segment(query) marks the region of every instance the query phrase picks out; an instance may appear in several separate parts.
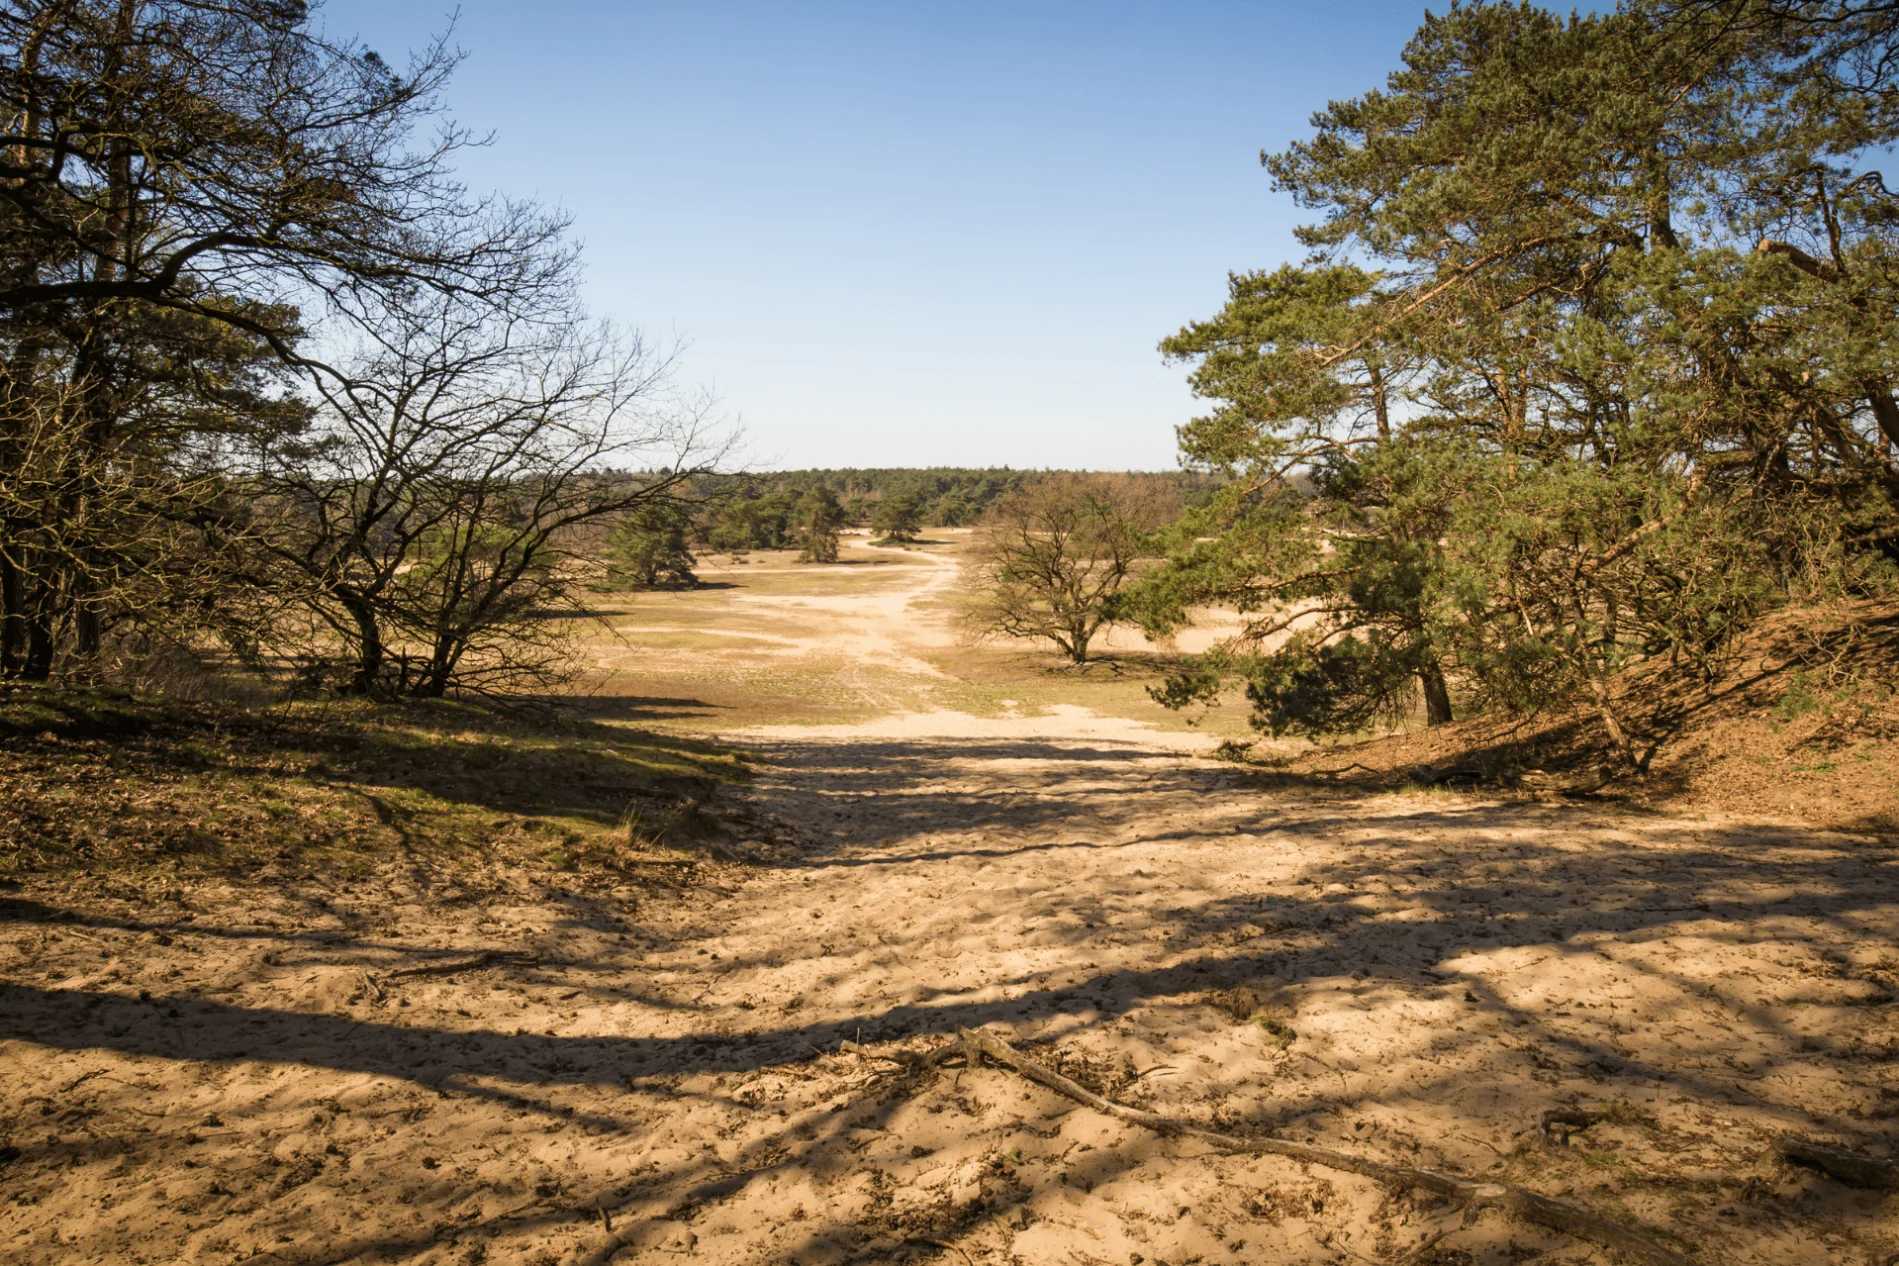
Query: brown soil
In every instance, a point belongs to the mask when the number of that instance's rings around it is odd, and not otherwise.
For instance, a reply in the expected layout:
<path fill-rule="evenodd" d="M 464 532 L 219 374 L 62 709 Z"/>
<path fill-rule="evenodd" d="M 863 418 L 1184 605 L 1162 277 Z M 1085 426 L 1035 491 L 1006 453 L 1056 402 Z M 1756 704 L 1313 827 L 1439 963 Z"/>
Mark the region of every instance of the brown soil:
<path fill-rule="evenodd" d="M 938 707 L 851 725 L 732 734 L 759 754 L 752 785 L 725 793 L 725 861 L 644 843 L 618 865 L 391 853 L 353 877 L 285 861 L 266 882 L 174 868 L 138 884 L 106 869 L 16 872 L 0 913 L 1 1263 L 578 1263 L 622 1240 L 625 1263 L 1386 1263 L 1448 1229 L 1422 1263 L 1603 1262 L 1587 1245 L 1387 1192 L 1369 1181 L 1270 1158 L 1225 1156 L 1114 1121 L 994 1069 L 913 1072 L 879 1054 L 933 1049 L 961 1027 L 987 1027 L 1112 1098 L 1239 1133 L 1271 1131 L 1402 1162 L 1523 1184 L 1639 1226 L 1708 1264 L 1882 1261 L 1899 1248 L 1886 1198 L 1788 1165 L 1771 1146 L 1787 1130 L 1882 1154 L 1899 1106 L 1899 847 L 1852 814 L 1832 828 L 1754 812 L 1472 789 L 1385 790 L 1219 764 L 1085 709 L 980 717 Z M 911 672 L 919 610 L 887 602 L 892 672 Z M 1538 1127 L 1545 1111 L 1601 1110 L 1565 1147 Z M 482 771 L 454 794 L 479 799 Z"/>

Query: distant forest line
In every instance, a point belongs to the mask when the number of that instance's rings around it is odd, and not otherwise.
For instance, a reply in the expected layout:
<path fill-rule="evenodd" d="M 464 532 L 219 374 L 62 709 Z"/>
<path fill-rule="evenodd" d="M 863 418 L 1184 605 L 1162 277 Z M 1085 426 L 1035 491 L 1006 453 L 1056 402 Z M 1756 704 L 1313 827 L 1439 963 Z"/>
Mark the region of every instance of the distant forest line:
<path fill-rule="evenodd" d="M 805 493 L 822 485 L 836 494 L 849 527 L 869 527 L 877 504 L 890 497 L 913 497 L 923 524 L 933 527 L 962 527 L 979 522 L 1003 497 L 1047 477 L 1074 472 L 1004 467 L 820 468 L 705 476 L 694 479 L 693 492 L 705 499 L 704 517 L 715 523 L 737 524 L 752 519 L 784 519 Z M 1167 487 L 1184 506 L 1202 505 L 1224 481 L 1204 472 L 1176 471 L 1168 472 L 1124 472 L 1118 476 L 1138 483 L 1153 483 Z M 754 549 L 778 543 L 760 538 Z"/>

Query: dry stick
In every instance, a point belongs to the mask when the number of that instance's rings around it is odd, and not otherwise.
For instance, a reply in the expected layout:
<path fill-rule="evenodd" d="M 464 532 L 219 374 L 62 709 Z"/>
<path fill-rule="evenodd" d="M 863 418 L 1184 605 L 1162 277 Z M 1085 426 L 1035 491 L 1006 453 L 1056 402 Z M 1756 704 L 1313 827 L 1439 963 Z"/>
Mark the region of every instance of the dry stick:
<path fill-rule="evenodd" d="M 382 979 L 392 979 L 410 976 L 434 974 L 448 974 L 480 968 L 496 962 L 508 961 L 531 966 L 539 962 L 539 956 L 515 952 L 489 950 L 468 958 L 434 962 L 392 970 L 383 974 Z"/>
<path fill-rule="evenodd" d="M 104 1076 L 107 1070 L 102 1068 L 84 1073 L 60 1087 L 56 1093 L 62 1095 L 70 1093 L 83 1083 L 93 1078 Z"/>
<path fill-rule="evenodd" d="M 1588 1129 L 1606 1119 L 1604 1113 L 1588 1110 L 1553 1110 L 1542 1113 L 1539 1119 L 1539 1132 L 1547 1139 L 1568 1147 L 1571 1134 Z"/>
<path fill-rule="evenodd" d="M 983 1055 L 1050 1089 L 1107 1114 L 1165 1134 L 1198 1138 L 1230 1151 L 1272 1154 L 1357 1174 L 1400 1188 L 1419 1188 L 1474 1207 L 1495 1207 L 1526 1223 L 1554 1230 L 1620 1253 L 1644 1266 L 1692 1266 L 1691 1260 L 1632 1229 L 1569 1204 L 1503 1184 L 1475 1182 L 1424 1169 L 1390 1165 L 1334 1149 L 1273 1138 L 1245 1138 L 1214 1132 L 1182 1121 L 1115 1103 L 1030 1059 L 993 1035 L 959 1028 L 957 1046 L 945 1050 L 959 1050 L 973 1067 Z"/>
<path fill-rule="evenodd" d="M 1821 1170 L 1842 1183 L 1855 1187 L 1892 1190 L 1899 1187 L 1899 1163 L 1814 1142 L 1787 1133 L 1774 1141 L 1774 1149 L 1786 1159 Z"/>
<path fill-rule="evenodd" d="M 1416 1266 L 1444 1239 L 1454 1232 L 1464 1229 L 1468 1224 L 1467 1216 L 1455 1224 L 1442 1228 L 1429 1236 L 1398 1259 L 1392 1266 Z M 1466 1216 L 1469 1211 L 1465 1210 Z"/>
<path fill-rule="evenodd" d="M 955 1251 L 965 1262 L 973 1266 L 973 1261 L 966 1252 L 957 1245 L 951 1242 L 933 1239 L 921 1238 L 913 1238 L 905 1241 L 906 1244 L 925 1245 Z"/>

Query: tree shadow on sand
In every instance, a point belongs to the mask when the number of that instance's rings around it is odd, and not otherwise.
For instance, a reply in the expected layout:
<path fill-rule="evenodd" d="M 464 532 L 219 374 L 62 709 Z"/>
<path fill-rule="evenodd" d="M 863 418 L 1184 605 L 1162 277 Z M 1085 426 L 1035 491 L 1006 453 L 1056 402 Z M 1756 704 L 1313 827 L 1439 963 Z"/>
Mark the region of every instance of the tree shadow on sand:
<path fill-rule="evenodd" d="M 0 1023 L 15 1052 L 222 1069 L 318 1069 L 340 1086 L 368 1077 L 451 1124 L 458 1112 L 492 1113 L 587 1133 L 626 1167 L 615 1176 L 503 1181 L 471 1170 L 459 1195 L 402 1179 L 435 1224 L 412 1233 L 324 1231 L 291 1189 L 255 1198 L 252 1217 L 292 1229 L 271 1258 L 304 1262 L 403 1260 L 444 1244 L 585 1242 L 599 1207 L 660 1236 L 712 1234 L 705 1219 L 789 1178 L 905 1182 L 907 1161 L 866 1159 L 866 1139 L 910 1128 L 902 1114 L 959 1102 L 961 1077 L 913 1084 L 839 1053 L 844 1042 L 922 1050 L 967 1027 L 997 1026 L 1021 1040 L 1085 1044 L 1123 1032 L 1132 1019 L 1187 1033 L 1231 1031 L 1208 998 L 1249 985 L 1284 1009 L 1297 1029 L 1274 1083 L 1248 1088 L 1215 1080 L 1205 1110 L 1223 1129 L 1337 1134 L 1366 1150 L 1408 1159 L 1445 1140 L 1422 1137 L 1415 1105 L 1456 1101 L 1493 1082 L 1500 1110 L 1533 1128 L 1535 1104 L 1637 1096 L 1860 1141 L 1889 1113 L 1881 1087 L 1896 1051 L 1881 1002 L 1899 984 L 1899 962 L 1847 953 L 1880 927 L 1889 930 L 1899 885 L 1887 848 L 1836 834 L 1783 827 L 1692 824 L 1626 812 L 1577 836 L 1579 811 L 1547 805 L 1316 791 L 1308 783 L 1268 798 L 1221 770 L 1098 742 L 931 741 L 779 746 L 767 753 L 798 775 L 773 788 L 775 809 L 814 829 L 802 855 L 772 864 L 789 877 L 1206 846 L 1231 850 L 1239 875 L 1252 855 L 1289 867 L 1285 875 L 1211 895 L 1147 904 L 1133 922 L 1122 893 L 1078 889 L 1050 896 L 1044 943 L 1082 969 L 1064 984 L 1033 969 L 997 973 L 980 998 L 948 986 L 931 997 L 884 1006 L 815 1003 L 797 1012 L 761 1008 L 736 1019 L 726 1003 L 661 992 L 635 953 L 598 941 L 587 954 L 487 969 L 465 986 L 570 991 L 575 1012 L 636 1001 L 702 1027 L 677 1033 L 509 1031 L 456 1022 L 447 1002 L 391 983 L 384 1005 L 302 1009 L 24 979 L 0 987 Z M 1680 1128 L 1632 1125 L 1642 1156 L 1592 1197 L 1612 1210 L 1631 1205 L 1719 1254 L 1788 1229 L 1880 1234 L 1878 1205 L 1817 1180 L 1777 1177 L 1756 1156 L 1710 1159 Z M 927 1243 L 996 1235 L 1011 1209 L 1044 1208 L 1056 1188 L 1090 1191 L 1147 1165 L 1212 1165 L 1223 1176 L 1221 1226 L 1266 1216 L 1239 1212 L 1237 1177 L 1204 1158 L 1179 1157 L 1153 1139 L 1119 1137 L 1058 1166 L 985 1169 L 976 1201 L 926 1203 L 903 1215 L 872 1201 L 774 1231 L 770 1251 L 790 1259 L 955 1255 Z M 424 966 L 447 951 L 292 931 L 218 930 L 212 919 L 107 918 L 36 893 L 0 905 L 0 927 L 9 941 L 80 926 L 142 937 L 242 936 L 255 939 L 283 976 Z M 93 1143 L 70 1131 L 11 1135 L 11 1179 L 45 1199 L 86 1166 L 189 1149 L 202 1114 L 172 1112 L 141 1120 L 119 1094 L 109 1100 L 14 1090 L 20 1120 L 85 1104 Z M 644 1134 L 662 1107 L 763 1124 L 721 1153 L 641 1158 Z M 1060 1104 L 1023 1105 L 1002 1073 L 965 1074 L 994 1103 L 968 1128 L 997 1151 Z M 760 1077 L 818 1078 L 832 1089 L 795 1121 L 742 1093 Z M 1501 1166 L 1576 1185 L 1607 1153 L 1496 1151 Z M 1351 1011 L 1380 1029 L 1380 1059 L 1351 1058 L 1349 1044 L 1312 1046 L 1321 1026 Z M 613 910 L 607 895 L 580 889 L 546 894 L 568 927 L 593 927 Z M 675 930 L 675 953 L 717 945 L 726 930 L 710 897 L 696 908 L 701 924 Z M 1342 1184 L 1336 1216 L 1391 1217 L 1376 1190 Z M 787 927 L 781 959 L 824 954 L 835 931 Z M 1348 853 L 1300 862 L 1300 841 L 1351 838 Z M 1149 811 L 1156 798 L 1196 806 L 1200 817 L 1161 822 Z M 758 964 L 704 959 L 707 986 Z M 468 1182 L 509 1208 L 469 1216 Z M 104 1226 L 71 1242 L 72 1252 L 111 1251 Z M 1739 1205 L 1726 1194 L 1760 1178 L 1767 1184 Z"/>

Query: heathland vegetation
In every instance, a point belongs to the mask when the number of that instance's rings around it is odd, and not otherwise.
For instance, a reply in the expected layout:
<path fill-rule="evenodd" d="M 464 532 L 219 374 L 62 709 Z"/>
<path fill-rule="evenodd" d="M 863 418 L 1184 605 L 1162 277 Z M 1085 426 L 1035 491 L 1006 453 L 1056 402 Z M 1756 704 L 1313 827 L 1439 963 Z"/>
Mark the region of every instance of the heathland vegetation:
<path fill-rule="evenodd" d="M 560 212 L 462 185 L 446 39 L 397 65 L 326 30 L 300 0 L 0 0 L 0 1034 L 9 1073 L 0 1089 L 0 1263 L 54 1261 L 763 1261 L 1589 1261 L 1801 1263 L 1890 1257 L 1892 1161 L 1899 742 L 1899 206 L 1880 169 L 1899 141 L 1899 6 L 1883 0 L 1642 0 L 1568 17 L 1530 4 L 1460 3 L 1425 19 L 1385 83 L 1321 108 L 1306 137 L 1260 156 L 1277 190 L 1309 212 L 1300 260 L 1231 273 L 1225 305 L 1159 341 L 1207 407 L 1178 428 L 1178 472 L 971 468 L 748 470 L 711 402 L 680 385 L 675 354 L 580 304 L 580 255 Z"/>

